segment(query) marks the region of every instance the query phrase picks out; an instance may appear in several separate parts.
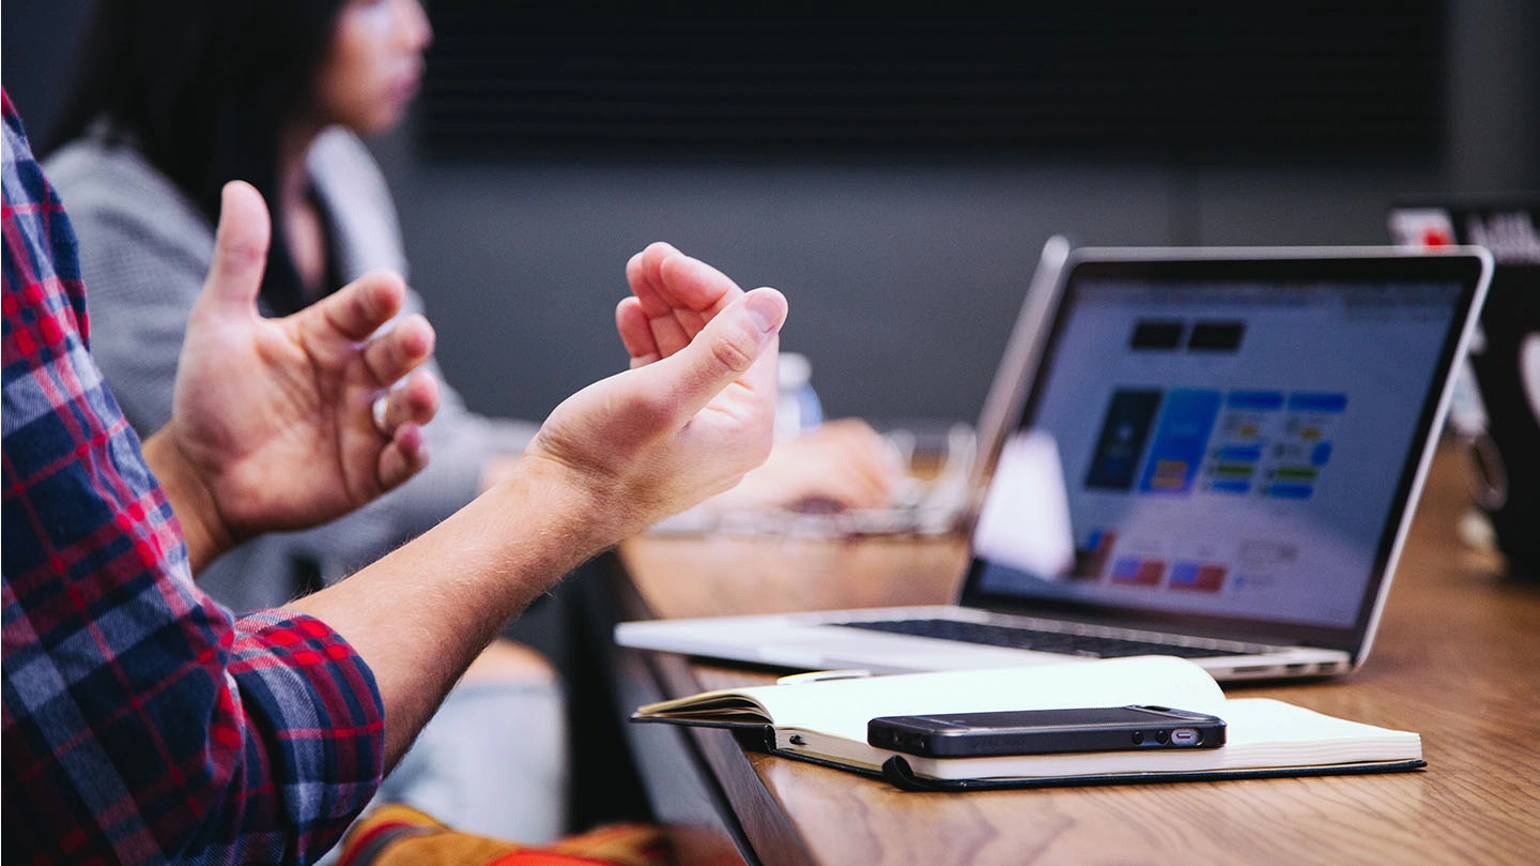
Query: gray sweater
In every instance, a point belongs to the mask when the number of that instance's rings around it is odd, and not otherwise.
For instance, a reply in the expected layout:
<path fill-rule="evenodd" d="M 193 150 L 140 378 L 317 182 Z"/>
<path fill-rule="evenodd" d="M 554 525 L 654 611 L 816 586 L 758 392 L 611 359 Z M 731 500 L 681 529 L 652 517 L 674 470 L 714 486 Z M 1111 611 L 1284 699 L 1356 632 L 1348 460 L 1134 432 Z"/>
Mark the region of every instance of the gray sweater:
<path fill-rule="evenodd" d="M 142 437 L 154 432 L 170 418 L 173 385 L 187 318 L 212 259 L 214 228 L 189 200 L 134 150 L 88 138 L 70 144 L 47 160 L 45 168 L 63 200 L 79 240 L 81 268 L 87 286 L 92 352 L 124 411 Z M 441 376 L 443 408 L 426 430 L 431 448 L 430 467 L 406 485 L 355 513 L 312 531 L 267 535 L 226 554 L 199 575 L 199 586 L 237 610 L 280 606 L 290 599 L 297 560 L 313 562 L 328 581 L 371 561 L 449 515 L 476 494 L 484 460 L 499 453 L 520 453 L 537 427 L 533 424 L 488 418 L 470 412 Z M 317 139 L 307 159 L 312 181 L 329 217 L 336 272 L 348 281 L 378 267 L 407 271 L 395 210 L 378 167 L 360 140 L 346 130 L 331 129 Z M 407 310 L 422 312 L 421 299 L 413 292 L 407 300 Z"/>

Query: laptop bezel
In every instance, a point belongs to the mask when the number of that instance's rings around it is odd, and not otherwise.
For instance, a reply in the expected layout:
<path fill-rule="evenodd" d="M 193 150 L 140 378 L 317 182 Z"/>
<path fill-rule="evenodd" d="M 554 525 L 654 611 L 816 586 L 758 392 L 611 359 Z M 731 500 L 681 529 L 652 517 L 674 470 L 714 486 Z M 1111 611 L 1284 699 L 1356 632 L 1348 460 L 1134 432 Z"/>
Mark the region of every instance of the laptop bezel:
<path fill-rule="evenodd" d="M 1465 355 L 1493 269 L 1490 255 L 1480 247 L 1448 247 L 1433 253 L 1392 247 L 1322 247 L 1246 248 L 1082 248 L 1070 252 L 1049 297 L 1042 300 L 1034 348 L 1022 353 L 1023 370 L 1018 393 L 1013 395 L 1008 429 L 999 434 L 1000 442 L 1032 421 L 1076 288 L 1080 281 L 1099 278 L 1181 280 L 1192 282 L 1227 280 L 1375 280 L 1457 281 L 1461 288 L 1456 314 L 1444 339 L 1434 382 L 1430 382 L 1375 552 L 1374 563 L 1352 627 L 1336 628 L 1254 619 L 1114 608 L 1105 605 L 1000 596 L 983 591 L 979 584 L 987 560 L 974 554 L 961 588 L 959 605 L 998 612 L 1271 644 L 1328 648 L 1348 652 L 1356 667 L 1366 657 L 1438 438 L 1435 431 L 1447 412 L 1457 360 Z M 992 464 L 998 452 L 986 455 Z"/>

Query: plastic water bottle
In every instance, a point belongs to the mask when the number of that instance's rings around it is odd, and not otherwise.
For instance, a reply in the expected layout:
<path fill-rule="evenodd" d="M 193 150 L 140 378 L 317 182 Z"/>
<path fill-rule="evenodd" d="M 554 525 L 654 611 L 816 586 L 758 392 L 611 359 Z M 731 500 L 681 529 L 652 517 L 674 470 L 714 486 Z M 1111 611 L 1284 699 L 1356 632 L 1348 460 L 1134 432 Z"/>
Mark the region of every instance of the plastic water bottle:
<path fill-rule="evenodd" d="M 778 396 L 774 428 L 775 438 L 780 439 L 791 438 L 818 427 L 823 419 L 821 403 L 811 384 L 811 364 L 805 355 L 783 352 L 779 355 L 778 372 Z"/>

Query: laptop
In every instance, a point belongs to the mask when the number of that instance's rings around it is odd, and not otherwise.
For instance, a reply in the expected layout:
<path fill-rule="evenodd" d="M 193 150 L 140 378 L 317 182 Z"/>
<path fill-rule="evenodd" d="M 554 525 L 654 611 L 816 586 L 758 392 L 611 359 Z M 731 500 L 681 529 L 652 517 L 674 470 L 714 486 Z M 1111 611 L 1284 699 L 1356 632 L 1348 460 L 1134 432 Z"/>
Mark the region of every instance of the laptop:
<path fill-rule="evenodd" d="M 1245 249 L 1079 249 L 1071 252 L 1052 283 L 1027 297 L 1017 329 L 1031 346 L 1012 346 L 991 390 L 1011 393 L 1005 425 L 971 533 L 973 557 L 955 605 L 621 623 L 614 633 L 619 645 L 797 669 L 864 669 L 876 673 L 991 667 L 1154 653 L 1187 657 L 1221 680 L 1328 676 L 1352 671 L 1366 659 L 1449 401 L 1454 368 L 1463 357 L 1490 278 L 1491 257 L 1477 246 L 1425 253 L 1389 248 Z"/>

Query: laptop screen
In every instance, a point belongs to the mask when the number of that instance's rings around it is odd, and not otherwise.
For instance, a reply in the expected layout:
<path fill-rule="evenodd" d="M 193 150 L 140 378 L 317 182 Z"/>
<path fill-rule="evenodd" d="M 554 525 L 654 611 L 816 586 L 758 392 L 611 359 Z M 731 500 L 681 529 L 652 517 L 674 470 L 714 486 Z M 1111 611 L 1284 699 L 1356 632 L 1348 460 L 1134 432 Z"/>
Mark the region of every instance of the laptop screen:
<path fill-rule="evenodd" d="M 1071 266 L 1021 422 L 1002 447 L 975 531 L 975 561 L 964 602 L 991 607 L 1104 611 L 1126 622 L 1347 646 L 1368 626 L 1482 272 L 1476 256 L 1370 258 L 1268 260 L 1083 260 Z"/>

